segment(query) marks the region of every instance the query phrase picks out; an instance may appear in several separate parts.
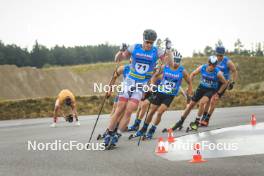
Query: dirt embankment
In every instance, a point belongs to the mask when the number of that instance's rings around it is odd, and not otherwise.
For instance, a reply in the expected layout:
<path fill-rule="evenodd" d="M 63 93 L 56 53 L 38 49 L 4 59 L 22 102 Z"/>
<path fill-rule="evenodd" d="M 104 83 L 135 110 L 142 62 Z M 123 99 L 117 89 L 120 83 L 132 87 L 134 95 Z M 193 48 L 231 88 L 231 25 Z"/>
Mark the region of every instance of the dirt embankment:
<path fill-rule="evenodd" d="M 93 93 L 93 84 L 96 83 L 102 82 L 103 84 L 107 84 L 110 78 L 109 73 L 111 73 L 114 68 L 110 67 L 106 67 L 103 69 L 88 69 L 84 71 L 80 71 L 72 69 L 69 67 L 62 67 L 51 69 L 36 69 L 31 67 L 27 67 L 19 68 L 15 66 L 11 65 L 0 66 L 0 80 L 1 84 L 0 91 L 0 100 L 6 100 L 23 99 L 43 97 L 53 97 L 57 95 L 59 91 L 66 88 L 71 90 L 74 94 L 79 96 L 88 95 Z"/>

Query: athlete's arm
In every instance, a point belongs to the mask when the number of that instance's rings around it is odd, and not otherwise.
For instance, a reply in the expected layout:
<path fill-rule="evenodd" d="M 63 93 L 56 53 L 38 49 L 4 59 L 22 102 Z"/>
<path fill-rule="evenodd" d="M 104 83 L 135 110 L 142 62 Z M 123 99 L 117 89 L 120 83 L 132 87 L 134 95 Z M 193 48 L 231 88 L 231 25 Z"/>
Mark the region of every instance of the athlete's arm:
<path fill-rule="evenodd" d="M 57 99 L 55 103 L 54 113 L 53 114 L 54 118 L 57 118 L 59 115 L 60 113 L 65 119 L 65 116 L 60 107 L 59 99 Z"/>
<path fill-rule="evenodd" d="M 188 85 L 188 90 L 187 91 L 188 95 L 191 95 L 192 93 L 192 80 L 191 82 L 190 77 L 187 71 L 185 70 L 184 69 L 183 74 L 184 78 L 186 82 Z"/>
<path fill-rule="evenodd" d="M 135 47 L 135 45 L 133 45 L 129 46 L 125 51 L 118 51 L 116 55 L 115 56 L 115 61 L 118 62 L 123 61 L 121 60 L 129 59 L 131 57 L 131 53 L 132 53 Z"/>
<path fill-rule="evenodd" d="M 172 51 L 167 49 L 164 51 L 160 49 L 158 49 L 158 56 L 162 63 L 163 64 L 165 65 L 169 63 L 170 59 L 171 61 L 173 57 L 173 55 Z"/>
<path fill-rule="evenodd" d="M 223 93 L 223 92 L 227 86 L 228 85 L 228 81 L 224 78 L 223 74 L 220 70 L 217 75 L 217 76 L 219 80 L 222 84 L 220 88 L 217 93 L 218 95 Z"/>
<path fill-rule="evenodd" d="M 110 80 L 109 86 L 113 86 L 111 85 L 115 84 L 116 81 L 118 77 L 122 74 L 124 70 L 124 66 L 123 65 L 118 67 L 116 72 L 115 72 L 112 80 Z"/>
<path fill-rule="evenodd" d="M 77 108 L 76 107 L 76 103 L 73 103 L 72 108 L 72 113 L 75 118 L 78 119 Z"/>
<path fill-rule="evenodd" d="M 193 78 L 200 73 L 202 66 L 200 66 L 190 74 L 190 81 L 192 85 Z"/>
<path fill-rule="evenodd" d="M 156 85 L 157 80 L 161 78 L 162 77 L 163 69 L 164 71 L 164 66 L 162 66 L 159 71 L 155 72 L 151 78 L 150 83 L 152 85 Z"/>
<path fill-rule="evenodd" d="M 231 60 L 229 60 L 228 65 L 229 68 L 232 73 L 232 81 L 236 82 L 235 81 L 237 80 L 238 74 L 237 70 L 234 64 Z"/>
<path fill-rule="evenodd" d="M 112 85 L 114 85 L 118 77 L 123 73 L 124 67 L 125 66 L 119 66 L 117 69 L 117 70 L 114 74 L 108 85 L 109 85 L 110 88 L 108 92 L 106 92 L 106 96 L 109 97 L 111 96 L 112 90 Z"/>

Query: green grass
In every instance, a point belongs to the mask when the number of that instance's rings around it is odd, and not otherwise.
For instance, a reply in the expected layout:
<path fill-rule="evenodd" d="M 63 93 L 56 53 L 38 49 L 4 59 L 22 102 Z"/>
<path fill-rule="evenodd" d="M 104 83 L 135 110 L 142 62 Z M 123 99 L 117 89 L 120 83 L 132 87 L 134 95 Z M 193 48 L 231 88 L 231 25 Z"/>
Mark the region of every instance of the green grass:
<path fill-rule="evenodd" d="M 52 117 L 53 113 L 55 98 L 50 98 L 46 97 L 48 98 L 31 99 L 15 101 L 8 101 L 0 102 L 0 120 L 19 119 L 23 119 L 41 117 Z M 226 92 L 225 96 L 219 101 L 218 106 L 219 107 L 247 106 L 250 105 L 263 105 L 264 99 L 264 92 L 256 92 L 234 91 Z M 97 114 L 103 99 L 103 96 L 86 96 L 84 97 L 77 97 L 77 110 L 79 115 Z M 186 99 L 181 95 L 176 97 L 170 107 L 170 110 L 177 110 L 184 109 L 186 105 Z M 106 113 L 110 113 L 112 108 L 113 102 L 111 98 L 106 101 L 104 106 L 102 114 Z M 65 108 L 66 111 L 70 109 Z"/>

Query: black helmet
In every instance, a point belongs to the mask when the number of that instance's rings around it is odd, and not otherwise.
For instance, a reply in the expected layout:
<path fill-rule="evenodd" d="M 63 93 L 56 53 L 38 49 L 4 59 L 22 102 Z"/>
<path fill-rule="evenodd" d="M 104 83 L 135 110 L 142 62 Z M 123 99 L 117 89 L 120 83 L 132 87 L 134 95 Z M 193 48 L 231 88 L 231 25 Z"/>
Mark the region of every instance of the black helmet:
<path fill-rule="evenodd" d="M 143 38 L 145 42 L 145 40 L 155 41 L 157 38 L 157 34 L 154 30 L 150 29 L 146 29 L 143 34 Z"/>
<path fill-rule="evenodd" d="M 67 106 L 71 106 L 72 102 L 71 98 L 69 97 L 68 96 L 65 100 L 65 105 Z"/>

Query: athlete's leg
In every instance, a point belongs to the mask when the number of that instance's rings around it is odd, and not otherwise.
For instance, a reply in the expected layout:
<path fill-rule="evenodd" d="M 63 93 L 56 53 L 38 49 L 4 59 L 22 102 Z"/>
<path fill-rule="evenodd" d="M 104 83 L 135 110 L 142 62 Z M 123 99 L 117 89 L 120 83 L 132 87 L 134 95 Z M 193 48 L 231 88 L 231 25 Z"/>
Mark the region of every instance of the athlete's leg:
<path fill-rule="evenodd" d="M 117 102 L 114 102 L 111 113 L 110 114 L 111 117 L 113 115 L 115 111 L 117 106 Z"/>
<path fill-rule="evenodd" d="M 147 134 L 146 137 L 148 139 L 152 139 L 153 135 L 155 132 L 158 124 L 160 123 L 161 119 L 161 118 L 163 114 L 168 108 L 168 106 L 164 104 L 161 104 L 158 108 L 156 112 L 156 117 L 154 121 L 154 123 L 152 123 L 152 125 L 150 129 L 149 129 Z"/>
<path fill-rule="evenodd" d="M 161 104 L 158 109 L 156 113 L 156 117 L 154 123 L 155 127 L 156 126 L 160 123 L 161 119 L 161 118 L 163 114 L 168 108 L 165 104 Z"/>
<path fill-rule="evenodd" d="M 197 103 L 198 102 L 196 102 L 192 100 L 187 106 L 182 114 L 181 118 L 182 117 L 184 119 L 186 119 L 189 114 L 193 108 L 194 108 Z"/>
<path fill-rule="evenodd" d="M 208 97 L 207 96 L 203 96 L 200 101 L 199 103 L 199 107 L 197 115 L 199 116 L 197 117 L 201 117 L 203 115 L 205 108 L 206 105 L 210 102 Z"/>
<path fill-rule="evenodd" d="M 139 100 L 135 99 L 130 99 L 127 104 L 126 108 L 124 110 L 124 114 L 121 120 L 120 121 L 118 129 L 122 132 L 124 132 L 125 131 L 128 124 L 130 120 L 130 118 L 133 112 L 134 111 L 138 108 Z"/>
<path fill-rule="evenodd" d="M 144 99 L 146 100 L 140 102 L 140 107 L 138 109 L 137 113 L 136 118 L 133 125 L 128 128 L 128 131 L 134 131 L 138 130 L 139 127 L 142 120 L 143 119 L 148 108 L 149 104 L 150 103 L 148 99 Z"/>
<path fill-rule="evenodd" d="M 157 105 L 151 104 L 150 107 L 147 117 L 146 121 L 144 122 L 148 124 L 152 121 L 152 119 L 159 106 Z"/>
<path fill-rule="evenodd" d="M 118 120 L 124 111 L 125 111 L 127 103 L 129 103 L 126 101 L 128 100 L 122 97 L 120 97 L 118 102 L 117 105 L 116 109 L 110 120 L 109 128 L 108 126 L 109 131 L 113 131 L 115 128 L 118 122 Z"/>
<path fill-rule="evenodd" d="M 212 97 L 206 104 L 204 108 L 203 118 L 207 116 L 209 111 L 209 109 L 211 105 L 211 101 Z"/>
<path fill-rule="evenodd" d="M 139 104 L 136 114 L 136 118 L 138 118 L 141 110 L 141 108 L 143 101 L 140 101 Z"/>
<path fill-rule="evenodd" d="M 218 101 L 218 97 L 217 99 L 215 95 L 211 98 L 210 107 L 208 112 L 208 116 L 209 114 L 211 116 L 214 111 L 215 108 Z"/>

